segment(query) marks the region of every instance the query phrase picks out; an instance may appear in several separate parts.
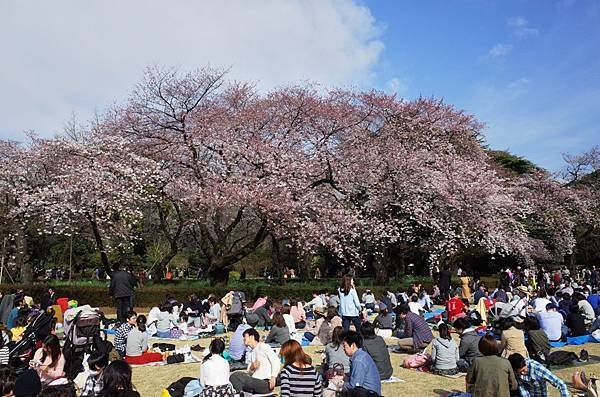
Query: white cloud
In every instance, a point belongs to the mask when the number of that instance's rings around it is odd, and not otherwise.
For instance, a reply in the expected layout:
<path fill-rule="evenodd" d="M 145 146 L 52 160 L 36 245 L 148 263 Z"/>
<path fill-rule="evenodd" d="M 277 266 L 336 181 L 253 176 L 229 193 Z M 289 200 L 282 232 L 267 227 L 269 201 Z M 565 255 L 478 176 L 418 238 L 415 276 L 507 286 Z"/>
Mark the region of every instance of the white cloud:
<path fill-rule="evenodd" d="M 328 85 L 369 84 L 384 47 L 380 40 L 381 28 L 368 9 L 351 0 L 257 0 L 203 1 L 183 0 L 172 2 L 153 0 L 94 0 L 83 2 L 79 0 L 57 0 L 50 2 L 1 2 L 0 10 L 0 53 L 4 55 L 0 66 L 0 137 L 23 138 L 21 131 L 31 128 L 44 135 L 51 135 L 61 130 L 64 122 L 74 111 L 82 120 L 90 117 L 95 110 L 102 110 L 116 100 L 121 102 L 140 77 L 146 65 L 173 66 L 186 70 L 204 66 L 231 67 L 230 78 L 255 81 L 262 90 L 307 79 Z"/>
<path fill-rule="evenodd" d="M 408 80 L 403 78 L 394 77 L 387 82 L 386 87 L 386 91 L 393 94 L 396 94 L 401 97 L 405 96 L 408 92 Z"/>
<path fill-rule="evenodd" d="M 520 38 L 526 38 L 536 36 L 539 34 L 539 30 L 535 28 L 530 27 L 527 19 L 521 16 L 513 17 L 507 19 L 507 25 L 511 30 L 514 35 Z"/>
<path fill-rule="evenodd" d="M 509 54 L 512 50 L 513 46 L 510 44 L 497 43 L 495 46 L 490 49 L 488 53 L 491 58 L 498 58 L 503 57 Z"/>

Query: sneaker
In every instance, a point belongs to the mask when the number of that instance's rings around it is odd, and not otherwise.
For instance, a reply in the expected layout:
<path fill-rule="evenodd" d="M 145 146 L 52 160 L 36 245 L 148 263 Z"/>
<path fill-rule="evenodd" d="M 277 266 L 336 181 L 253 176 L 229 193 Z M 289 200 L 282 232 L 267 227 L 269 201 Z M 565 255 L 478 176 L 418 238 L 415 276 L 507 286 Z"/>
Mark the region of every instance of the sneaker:
<path fill-rule="evenodd" d="M 582 362 L 587 362 L 589 358 L 589 354 L 587 350 L 583 349 L 582 349 L 579 356 L 579 361 Z"/>
<path fill-rule="evenodd" d="M 196 345 L 195 345 L 191 347 L 190 346 L 190 350 L 195 351 L 201 351 L 205 349 L 205 348 L 201 346 L 198 344 Z"/>

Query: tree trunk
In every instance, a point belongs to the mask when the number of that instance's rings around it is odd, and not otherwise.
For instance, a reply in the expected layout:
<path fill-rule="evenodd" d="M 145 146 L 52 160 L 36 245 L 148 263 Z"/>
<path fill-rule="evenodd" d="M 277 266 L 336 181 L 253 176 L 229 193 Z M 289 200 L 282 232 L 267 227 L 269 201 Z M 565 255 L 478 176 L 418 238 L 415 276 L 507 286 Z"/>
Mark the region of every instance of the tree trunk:
<path fill-rule="evenodd" d="M 171 243 L 169 252 L 164 256 L 158 264 L 154 266 L 153 271 L 153 277 L 156 281 L 162 279 L 163 275 L 166 270 L 168 265 L 173 258 L 177 255 L 178 251 L 178 245 L 175 243 Z"/>
<path fill-rule="evenodd" d="M 313 256 L 313 254 L 304 254 L 299 262 L 299 277 L 303 280 L 309 280 L 310 278 L 310 266 L 312 262 Z"/>
<path fill-rule="evenodd" d="M 227 286 L 229 278 L 229 273 L 232 267 L 226 266 L 222 267 L 218 266 L 211 266 L 207 272 L 207 277 L 211 286 L 218 286 L 223 287 Z"/>
<path fill-rule="evenodd" d="M 376 285 L 387 285 L 389 281 L 389 274 L 388 270 L 389 264 L 389 257 L 385 251 L 382 256 L 378 256 L 374 258 L 373 262 L 373 266 L 375 271 L 375 281 Z"/>
<path fill-rule="evenodd" d="M 19 230 L 15 239 L 16 251 L 16 264 L 20 270 L 20 274 L 21 282 L 28 283 L 32 281 L 33 271 L 32 267 L 29 261 L 28 249 L 26 231 L 23 229 Z"/>
<path fill-rule="evenodd" d="M 95 242 L 97 248 L 100 253 L 101 261 L 107 275 L 109 275 L 112 273 L 112 269 L 110 265 L 109 259 L 105 249 L 100 231 L 98 226 L 96 222 L 92 217 L 88 215 L 88 219 L 90 223 L 94 237 Z"/>

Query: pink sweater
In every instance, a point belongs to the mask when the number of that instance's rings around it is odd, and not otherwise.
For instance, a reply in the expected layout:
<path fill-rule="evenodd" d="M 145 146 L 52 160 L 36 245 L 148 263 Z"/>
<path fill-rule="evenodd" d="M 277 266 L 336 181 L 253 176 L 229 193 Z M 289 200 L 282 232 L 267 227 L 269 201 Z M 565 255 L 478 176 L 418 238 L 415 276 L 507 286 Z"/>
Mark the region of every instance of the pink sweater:
<path fill-rule="evenodd" d="M 49 366 L 44 370 L 38 368 L 37 371 L 39 376 L 42 383 L 49 383 L 58 378 L 65 376 L 64 369 L 65 364 L 65 360 L 63 354 L 61 353 L 55 366 L 51 367 L 50 365 L 52 361 L 50 356 L 47 356 L 45 360 L 42 364 Z M 33 359 L 37 361 L 41 362 L 42 360 L 43 349 L 41 348 L 35 352 Z"/>

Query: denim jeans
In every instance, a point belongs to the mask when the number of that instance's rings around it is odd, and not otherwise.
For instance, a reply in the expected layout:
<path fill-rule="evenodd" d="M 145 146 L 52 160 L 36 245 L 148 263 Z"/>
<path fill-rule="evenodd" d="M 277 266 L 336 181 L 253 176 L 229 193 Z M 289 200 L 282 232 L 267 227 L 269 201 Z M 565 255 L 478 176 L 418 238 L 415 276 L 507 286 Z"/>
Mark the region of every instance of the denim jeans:
<path fill-rule="evenodd" d="M 361 322 L 359 317 L 357 316 L 353 317 L 355 316 L 349 317 L 351 316 L 342 316 L 342 324 L 344 331 L 344 332 L 348 332 L 351 323 L 353 324 L 356 330 L 356 332 L 360 333 Z"/>

